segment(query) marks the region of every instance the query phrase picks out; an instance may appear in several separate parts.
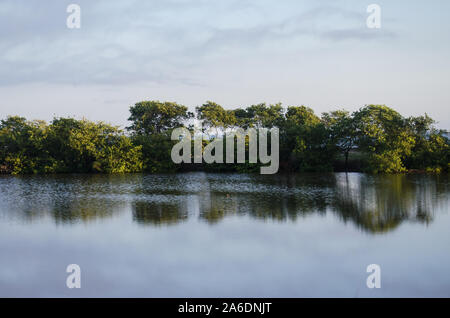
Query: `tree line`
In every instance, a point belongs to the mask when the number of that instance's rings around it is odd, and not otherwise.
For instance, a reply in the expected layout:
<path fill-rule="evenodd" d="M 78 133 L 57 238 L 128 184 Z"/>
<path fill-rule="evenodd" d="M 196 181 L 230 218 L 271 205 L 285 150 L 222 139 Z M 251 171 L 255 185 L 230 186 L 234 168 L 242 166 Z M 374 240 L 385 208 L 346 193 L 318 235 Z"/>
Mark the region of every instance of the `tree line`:
<path fill-rule="evenodd" d="M 398 173 L 410 171 L 448 172 L 450 167 L 450 143 L 447 131 L 436 129 L 435 121 L 426 114 L 416 117 L 404 117 L 396 111 L 384 105 L 367 105 L 352 113 L 345 110 L 338 110 L 317 115 L 311 108 L 304 106 L 290 106 L 285 108 L 280 104 L 257 104 L 245 108 L 227 109 L 216 103 L 209 101 L 195 109 L 195 113 L 189 111 L 188 107 L 173 102 L 141 101 L 130 107 L 130 125 L 124 129 L 101 122 L 93 122 L 85 119 L 79 120 L 72 118 L 54 118 L 50 123 L 40 120 L 31 121 L 19 116 L 10 116 L 0 121 L 0 171 L 4 173 L 21 174 L 48 173 L 92 173 L 173 172 L 185 170 L 228 171 L 249 172 L 258 171 L 259 163 L 232 164 L 201 164 L 181 165 L 173 163 L 170 156 L 171 150 L 176 141 L 171 141 L 171 133 L 174 128 L 185 127 L 193 131 L 193 119 L 201 121 L 203 132 L 210 137 L 203 141 L 204 146 L 225 132 L 240 128 L 279 128 L 280 171 L 296 172 L 361 171 L 371 173 Z"/>

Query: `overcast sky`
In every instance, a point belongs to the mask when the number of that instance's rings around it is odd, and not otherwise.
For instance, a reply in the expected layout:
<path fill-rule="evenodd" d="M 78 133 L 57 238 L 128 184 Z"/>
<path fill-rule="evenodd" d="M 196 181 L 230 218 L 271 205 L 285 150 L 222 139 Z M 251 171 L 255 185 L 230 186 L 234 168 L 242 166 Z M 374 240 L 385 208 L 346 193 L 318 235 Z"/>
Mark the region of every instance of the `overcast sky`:
<path fill-rule="evenodd" d="M 424 1 L 332 0 L 312 1 L 290 0 L 162 0 L 155 1 L 104 0 L 53 1 L 49 0 L 0 0 L 0 119 L 10 115 L 21 115 L 31 119 L 51 120 L 55 116 L 73 116 L 125 126 L 130 105 L 142 100 L 176 101 L 193 108 L 211 99 L 228 109 L 263 102 L 311 106 L 318 114 L 340 108 L 355 110 L 366 104 L 387 104 L 407 116 L 427 113 L 440 122 L 438 127 L 450 129 L 450 40 L 450 1 Z M 66 27 L 67 7 L 71 2 L 81 6 L 81 29 L 70 29 Z M 366 27 L 367 6 L 372 3 L 381 5 L 381 29 L 370 29 Z"/>

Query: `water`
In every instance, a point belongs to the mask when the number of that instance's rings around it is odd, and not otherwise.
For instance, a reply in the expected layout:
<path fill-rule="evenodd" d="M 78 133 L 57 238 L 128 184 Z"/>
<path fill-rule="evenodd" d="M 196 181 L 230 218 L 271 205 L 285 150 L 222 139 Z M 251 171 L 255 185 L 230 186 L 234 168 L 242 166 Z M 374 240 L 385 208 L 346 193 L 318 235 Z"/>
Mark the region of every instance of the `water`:
<path fill-rule="evenodd" d="M 187 173 L 172 175 L 104 175 L 0 176 L 0 296 L 9 297 L 293 297 L 450 297 L 450 181 L 448 176 L 414 175 L 370 176 L 356 173 L 279 175 L 272 176 L 228 174 Z M 66 266 L 77 263 L 81 268 L 81 289 L 66 288 Z M 366 285 L 368 264 L 379 264 L 381 268 L 381 289 L 369 289 Z"/>

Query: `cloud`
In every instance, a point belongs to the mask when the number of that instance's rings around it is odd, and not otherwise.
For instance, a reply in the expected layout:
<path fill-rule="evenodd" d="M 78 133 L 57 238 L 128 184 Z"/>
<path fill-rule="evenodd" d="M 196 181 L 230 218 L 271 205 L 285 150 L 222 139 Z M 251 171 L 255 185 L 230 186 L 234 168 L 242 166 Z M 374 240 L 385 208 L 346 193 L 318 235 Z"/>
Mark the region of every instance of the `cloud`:
<path fill-rule="evenodd" d="M 327 5 L 313 6 L 295 1 L 284 7 L 278 6 L 276 1 L 224 1 L 219 4 L 204 0 L 124 1 L 79 1 L 82 12 L 82 27 L 78 31 L 65 28 L 66 7 L 71 1 L 26 1 L 7 1 L 0 3 L 0 86 L 31 82 L 41 82 L 75 84 L 114 84 L 138 82 L 174 82 L 189 85 L 200 85 L 194 70 L 231 54 L 242 57 L 243 61 L 265 51 L 288 50 L 318 41 L 365 40 L 386 35 L 386 33 L 369 33 L 365 27 L 365 13 Z"/>
<path fill-rule="evenodd" d="M 338 30 L 332 30 L 321 33 L 321 36 L 325 38 L 330 39 L 334 41 L 353 40 L 363 40 L 365 41 L 373 39 L 388 38 L 395 38 L 397 35 L 393 32 L 383 30 L 379 32 L 368 29 L 342 29 Z"/>

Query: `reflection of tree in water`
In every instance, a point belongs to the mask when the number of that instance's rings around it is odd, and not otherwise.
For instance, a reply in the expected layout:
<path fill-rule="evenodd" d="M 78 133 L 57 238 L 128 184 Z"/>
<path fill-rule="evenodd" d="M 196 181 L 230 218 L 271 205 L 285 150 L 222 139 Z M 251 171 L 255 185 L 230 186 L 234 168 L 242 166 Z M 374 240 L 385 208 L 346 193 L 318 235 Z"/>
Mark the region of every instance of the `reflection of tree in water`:
<path fill-rule="evenodd" d="M 247 215 L 253 218 L 264 220 L 289 221 L 296 221 L 298 217 L 303 217 L 315 213 L 325 213 L 326 203 L 325 199 L 323 195 L 313 195 L 305 193 L 298 195 L 279 196 L 266 193 L 258 194 L 238 194 L 210 193 L 210 200 L 205 201 L 201 206 L 200 213 L 200 217 L 210 223 L 216 223 L 227 216 L 236 215 Z"/>
<path fill-rule="evenodd" d="M 253 217 L 261 219 L 271 219 L 279 221 L 283 221 L 287 220 L 291 221 L 295 221 L 300 217 L 305 217 L 314 213 L 321 214 L 325 213 L 327 200 L 326 191 L 322 191 L 314 192 L 310 190 L 306 190 L 296 194 L 291 194 L 283 197 L 277 196 L 269 196 L 265 198 L 260 198 L 259 202 L 264 202 L 264 207 L 262 208 L 256 201 L 252 202 L 252 206 L 248 213 Z"/>
<path fill-rule="evenodd" d="M 90 198 L 86 198 L 88 199 L 72 200 L 65 202 L 59 202 L 53 206 L 50 212 L 56 223 L 75 223 L 80 222 L 86 223 L 100 219 L 110 218 L 121 210 L 123 211 L 126 206 L 125 202 L 106 200 L 108 199 Z"/>
<path fill-rule="evenodd" d="M 78 200 L 55 201 L 37 205 L 29 204 L 22 204 L 16 207 L 16 212 L 15 216 L 20 218 L 22 221 L 32 223 L 49 215 L 56 224 L 74 224 L 80 222 L 87 223 L 98 219 L 109 218 L 125 208 L 125 204 L 120 202 L 112 202 L 108 200 L 88 199 L 82 199 Z"/>
<path fill-rule="evenodd" d="M 110 178 L 94 175 L 53 175 L 51 176 L 29 176 L 11 177 L 2 184 L 1 189 L 2 195 L 0 199 L 5 210 L 10 211 L 9 215 L 22 221 L 31 223 L 38 220 L 49 216 L 58 224 L 71 224 L 79 222 L 88 222 L 102 218 L 108 218 L 121 211 L 126 207 L 126 203 L 118 199 L 113 199 L 114 195 L 111 192 Z"/>
<path fill-rule="evenodd" d="M 363 230 L 374 233 L 382 233 L 394 229 L 405 221 L 419 221 L 427 224 L 432 221 L 435 205 L 440 203 L 436 196 L 436 180 L 431 176 L 386 175 L 374 176 L 359 174 L 337 174 L 335 195 L 332 205 L 335 211 L 345 222 L 352 221 Z"/>
<path fill-rule="evenodd" d="M 179 204 L 175 204 L 163 202 L 157 202 L 137 201 L 132 203 L 132 214 L 133 220 L 140 224 L 151 225 L 172 225 L 183 221 L 188 219 L 188 213 L 186 208 Z"/>
<path fill-rule="evenodd" d="M 332 174 L 294 174 L 292 175 L 281 175 L 273 180 L 275 188 L 272 192 L 255 195 L 255 199 L 247 201 L 250 203 L 247 208 L 249 215 L 258 219 L 284 221 L 295 221 L 300 217 L 305 217 L 314 213 L 321 214 L 325 214 L 331 191 L 334 186 L 334 179 Z"/>
<path fill-rule="evenodd" d="M 130 203 L 133 220 L 138 223 L 150 225 L 174 224 L 187 220 L 189 215 L 197 215 L 202 220 L 210 224 L 218 223 L 227 216 L 245 216 L 266 221 L 296 221 L 311 214 L 324 214 L 331 210 L 345 222 L 353 222 L 361 229 L 371 233 L 382 233 L 397 228 L 403 221 L 412 221 L 427 224 L 433 220 L 433 212 L 448 207 L 450 185 L 448 175 L 384 175 L 374 176 L 355 173 L 342 174 L 301 174 L 264 176 L 256 175 L 198 174 L 143 177 L 138 175 L 116 177 L 90 176 L 76 176 L 4 178 L 0 184 L 0 199 L 2 203 L 1 217 L 15 217 L 29 223 L 49 215 L 57 223 L 70 224 L 108 218 L 125 211 Z"/>
<path fill-rule="evenodd" d="M 225 193 L 208 192 L 200 194 L 199 199 L 199 215 L 200 219 L 204 220 L 209 223 L 212 224 L 216 223 L 223 219 L 226 216 L 230 216 L 239 213 L 238 208 L 236 196 Z"/>
<path fill-rule="evenodd" d="M 383 233 L 394 229 L 405 221 L 415 221 L 427 224 L 433 220 L 433 213 L 439 205 L 448 204 L 448 179 L 444 176 L 439 177 L 422 175 L 415 176 L 407 175 L 383 175 L 375 176 L 360 174 L 348 174 L 278 176 L 272 179 L 260 177 L 256 177 L 251 181 L 266 186 L 264 191 L 221 192 L 219 191 L 203 193 L 200 208 L 200 217 L 210 223 L 216 223 L 228 216 L 237 215 L 247 215 L 253 218 L 265 220 L 288 221 L 296 221 L 298 218 L 313 214 L 325 214 L 330 207 L 344 222 L 353 221 L 359 228 L 372 233 Z"/>
<path fill-rule="evenodd" d="M 325 213 L 334 181 L 333 175 L 317 175 L 311 174 L 298 175 L 293 175 L 251 176 L 250 181 L 242 182 L 237 181 L 236 190 L 232 188 L 229 192 L 215 191 L 201 194 L 200 214 L 200 218 L 205 220 L 209 223 L 217 223 L 226 216 L 237 215 L 247 215 L 253 218 L 264 220 L 289 221 L 295 221 L 298 217 L 302 217 L 314 213 Z"/>

